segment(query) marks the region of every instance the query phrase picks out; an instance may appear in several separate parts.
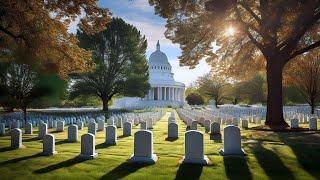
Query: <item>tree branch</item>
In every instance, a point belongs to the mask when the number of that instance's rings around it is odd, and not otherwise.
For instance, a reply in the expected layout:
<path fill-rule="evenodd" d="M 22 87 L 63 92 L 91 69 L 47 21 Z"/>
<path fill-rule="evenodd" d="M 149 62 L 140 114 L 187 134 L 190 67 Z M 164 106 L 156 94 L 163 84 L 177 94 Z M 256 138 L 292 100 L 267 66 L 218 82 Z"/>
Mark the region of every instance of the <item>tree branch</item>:
<path fill-rule="evenodd" d="M 320 46 L 320 40 L 308 46 L 293 52 L 290 57 L 290 59 L 295 57 L 301 54 L 303 54 L 303 53 L 315 48 Z"/>

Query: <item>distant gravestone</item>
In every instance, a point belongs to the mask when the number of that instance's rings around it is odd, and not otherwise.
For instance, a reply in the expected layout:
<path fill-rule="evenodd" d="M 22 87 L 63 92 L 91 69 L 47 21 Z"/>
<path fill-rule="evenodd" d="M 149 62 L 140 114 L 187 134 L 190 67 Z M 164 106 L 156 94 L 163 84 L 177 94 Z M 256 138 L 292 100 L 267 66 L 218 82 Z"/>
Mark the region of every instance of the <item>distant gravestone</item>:
<path fill-rule="evenodd" d="M 84 126 L 84 123 L 82 121 L 78 121 L 77 124 L 78 130 L 82 130 Z"/>
<path fill-rule="evenodd" d="M 204 146 L 203 135 L 201 132 L 194 130 L 190 130 L 185 133 L 185 155 L 183 158 L 182 163 L 186 163 L 199 164 L 205 165 L 209 163 L 209 160 L 207 156 L 205 155 L 204 154 Z"/>
<path fill-rule="evenodd" d="M 143 131 L 139 131 L 134 134 L 134 154 L 130 157 L 129 161 L 131 162 L 138 163 L 152 163 L 152 164 L 156 162 L 158 158 L 156 154 L 154 154 L 153 149 L 153 134 L 151 131 L 147 130 L 141 130 Z"/>
<path fill-rule="evenodd" d="M 110 145 L 116 145 L 117 141 L 117 127 L 113 125 L 110 125 L 106 127 L 106 139 L 105 144 Z"/>
<path fill-rule="evenodd" d="M 140 130 L 147 130 L 147 123 L 144 121 L 140 123 Z"/>
<path fill-rule="evenodd" d="M 105 123 L 104 120 L 99 120 L 98 123 L 98 131 L 103 131 L 105 127 Z"/>
<path fill-rule="evenodd" d="M 32 124 L 28 122 L 27 124 L 26 122 L 25 129 L 25 134 L 29 134 L 27 135 L 33 134 L 33 131 Z"/>
<path fill-rule="evenodd" d="M 173 139 L 178 138 L 178 125 L 175 123 L 170 123 L 168 126 L 168 138 L 175 138 Z"/>
<path fill-rule="evenodd" d="M 123 126 L 124 126 L 123 129 L 123 135 L 126 136 L 131 136 L 132 126 L 133 125 L 129 122 L 125 122 Z"/>
<path fill-rule="evenodd" d="M 80 157 L 86 159 L 92 159 L 97 157 L 98 155 L 98 154 L 95 150 L 95 136 L 92 134 L 88 133 L 81 136 L 81 152 Z"/>
<path fill-rule="evenodd" d="M 39 126 L 38 137 L 39 139 L 43 139 L 43 138 L 48 132 L 47 128 L 47 124 L 45 123 L 40 123 Z"/>
<path fill-rule="evenodd" d="M 57 124 L 57 129 L 56 127 L 57 132 L 63 132 L 64 131 L 64 127 L 65 123 L 64 121 L 58 121 Z"/>
<path fill-rule="evenodd" d="M 204 122 L 205 132 L 208 132 L 206 133 L 210 132 L 210 127 L 211 121 L 209 120 L 205 120 Z"/>
<path fill-rule="evenodd" d="M 123 123 L 122 122 L 122 118 L 118 118 L 120 119 L 117 119 L 117 126 L 115 127 L 119 128 L 122 128 Z"/>
<path fill-rule="evenodd" d="M 153 129 L 153 119 L 150 118 L 147 122 L 146 120 L 147 125 L 147 129 Z"/>
<path fill-rule="evenodd" d="M 234 124 L 233 123 L 233 120 L 229 118 L 228 119 L 227 118 L 225 122 L 227 126 L 230 125 Z"/>
<path fill-rule="evenodd" d="M 243 119 L 242 121 L 241 119 L 241 127 L 244 129 L 248 129 L 248 120 Z"/>
<path fill-rule="evenodd" d="M 90 122 L 88 125 L 88 133 L 93 134 L 95 137 L 96 133 L 96 123 L 94 122 Z"/>
<path fill-rule="evenodd" d="M 220 134 L 220 124 L 218 122 L 214 122 L 212 123 L 211 124 L 211 133 L 209 133 L 213 135 Z"/>
<path fill-rule="evenodd" d="M 291 119 L 290 121 L 290 125 L 291 129 L 298 128 L 299 128 L 299 120 L 297 119 Z"/>
<path fill-rule="evenodd" d="M 196 121 L 192 121 L 190 129 L 193 130 L 197 130 L 197 126 L 198 122 Z"/>
<path fill-rule="evenodd" d="M 76 125 L 70 125 L 68 128 L 68 142 L 77 142 L 78 140 L 78 126 Z"/>
<path fill-rule="evenodd" d="M 0 136 L 6 135 L 5 134 L 5 124 L 4 123 L 0 123 Z"/>
<path fill-rule="evenodd" d="M 309 129 L 312 130 L 317 130 L 317 119 L 313 117 L 309 119 Z"/>
<path fill-rule="evenodd" d="M 57 153 L 55 150 L 55 136 L 51 134 L 48 134 L 44 136 L 43 139 L 43 150 L 42 154 L 45 155 L 50 156 L 48 155 L 53 155 Z"/>
<path fill-rule="evenodd" d="M 240 130 L 238 127 L 231 125 L 224 128 L 224 148 L 220 150 L 220 154 L 224 156 L 231 155 L 239 155 L 241 156 L 246 155 L 241 147 L 241 139 Z"/>
<path fill-rule="evenodd" d="M 22 144 L 22 133 L 21 129 L 16 128 L 16 129 L 11 130 L 11 148 L 13 149 L 17 149 L 25 147 Z"/>
<path fill-rule="evenodd" d="M 114 123 L 114 119 L 108 119 L 107 121 L 107 125 L 116 125 Z"/>

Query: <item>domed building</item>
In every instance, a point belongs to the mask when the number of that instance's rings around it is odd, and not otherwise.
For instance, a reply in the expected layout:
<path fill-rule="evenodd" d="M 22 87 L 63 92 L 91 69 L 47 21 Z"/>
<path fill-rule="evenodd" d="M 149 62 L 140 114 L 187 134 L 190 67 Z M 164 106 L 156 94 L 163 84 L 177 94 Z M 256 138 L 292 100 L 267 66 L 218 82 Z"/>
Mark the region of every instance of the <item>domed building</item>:
<path fill-rule="evenodd" d="M 172 72 L 172 68 L 165 53 L 160 50 L 160 44 L 158 40 L 156 47 L 156 51 L 151 54 L 149 58 L 148 64 L 149 70 L 149 81 L 151 88 L 148 93 L 144 98 L 129 98 L 127 97 L 118 99 L 114 103 L 114 107 L 122 108 L 126 108 L 138 106 L 148 107 L 153 106 L 172 106 L 174 107 L 179 106 L 183 106 L 185 101 L 184 92 L 185 94 L 185 85 L 182 83 L 174 80 L 174 75 Z"/>

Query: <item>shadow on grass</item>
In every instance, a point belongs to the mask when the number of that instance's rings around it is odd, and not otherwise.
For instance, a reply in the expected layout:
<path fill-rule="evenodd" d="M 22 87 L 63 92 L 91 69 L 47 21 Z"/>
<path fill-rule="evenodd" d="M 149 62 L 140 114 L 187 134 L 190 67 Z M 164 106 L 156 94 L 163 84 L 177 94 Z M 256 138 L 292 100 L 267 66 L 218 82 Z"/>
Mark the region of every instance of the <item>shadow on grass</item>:
<path fill-rule="evenodd" d="M 222 141 L 222 139 L 221 134 L 212 134 L 214 135 L 210 135 L 210 140 L 212 140 L 216 143 L 221 143 Z"/>
<path fill-rule="evenodd" d="M 101 177 L 100 179 L 120 179 L 124 178 L 130 174 L 136 172 L 138 170 L 147 166 L 150 166 L 150 164 L 137 164 L 126 162 L 124 162 L 117 167 L 113 169 L 109 172 Z"/>
<path fill-rule="evenodd" d="M 202 165 L 192 164 L 180 164 L 180 165 L 175 178 L 176 180 L 185 179 L 199 179 L 201 175 L 203 167 Z"/>
<path fill-rule="evenodd" d="M 100 149 L 107 148 L 112 146 L 116 146 L 115 145 L 103 143 L 97 145 L 96 144 L 95 149 Z"/>
<path fill-rule="evenodd" d="M 5 148 L 0 148 L 0 152 L 6 152 L 8 151 L 15 150 L 10 147 L 3 147 Z"/>
<path fill-rule="evenodd" d="M 51 165 L 34 171 L 34 173 L 39 174 L 47 173 L 61 168 L 66 168 L 72 166 L 76 164 L 81 163 L 89 159 L 85 159 L 78 157 L 80 156 L 77 156 L 73 158 L 59 163 L 57 164 Z"/>
<path fill-rule="evenodd" d="M 320 158 L 319 154 L 320 150 L 320 144 L 318 144 L 320 141 L 320 136 L 314 136 L 313 137 L 314 133 L 304 132 L 289 133 L 285 133 L 277 132 L 277 134 L 280 140 L 291 148 L 296 157 L 298 162 L 305 171 L 306 171 L 316 179 L 320 179 L 320 174 L 318 162 L 320 162 Z M 301 142 L 303 143 L 298 143 Z"/>
<path fill-rule="evenodd" d="M 168 141 L 173 142 L 179 139 L 177 138 L 179 137 L 173 138 L 168 137 L 164 139 L 166 140 L 164 141 Z"/>
<path fill-rule="evenodd" d="M 267 176 L 271 179 L 295 179 L 295 178 L 291 170 L 286 167 L 283 162 L 276 153 L 264 147 L 261 143 L 259 143 L 249 146 L 252 150 L 252 151 L 258 162 L 263 169 Z"/>
<path fill-rule="evenodd" d="M 0 166 L 8 165 L 9 164 L 14 163 L 18 163 L 18 162 L 34 158 L 41 156 L 41 153 L 38 153 L 33 155 L 27 156 L 22 157 L 9 160 L 2 162 L 0 162 Z"/>
<path fill-rule="evenodd" d="M 59 145 L 68 143 L 72 143 L 73 142 L 69 142 L 66 138 L 65 140 L 61 140 L 55 143 L 55 145 Z"/>
<path fill-rule="evenodd" d="M 36 141 L 40 141 L 41 139 L 37 137 L 32 137 L 34 138 L 24 139 L 23 142 L 29 142 Z"/>
<path fill-rule="evenodd" d="M 234 180 L 243 179 L 250 180 L 252 179 L 252 175 L 247 164 L 246 158 L 244 157 L 228 156 L 224 156 L 223 158 L 224 162 L 226 177 L 227 175 L 228 179 Z"/>
<path fill-rule="evenodd" d="M 125 138 L 130 136 L 121 135 L 121 136 L 116 137 L 119 139 Z"/>

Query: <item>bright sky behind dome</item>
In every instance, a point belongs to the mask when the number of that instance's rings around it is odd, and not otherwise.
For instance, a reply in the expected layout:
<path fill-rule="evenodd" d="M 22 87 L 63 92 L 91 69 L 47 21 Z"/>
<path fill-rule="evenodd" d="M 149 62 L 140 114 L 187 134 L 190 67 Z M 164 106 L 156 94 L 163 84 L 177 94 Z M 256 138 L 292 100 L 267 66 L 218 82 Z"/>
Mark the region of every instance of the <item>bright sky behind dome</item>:
<path fill-rule="evenodd" d="M 112 13 L 112 17 L 119 17 L 123 19 L 128 23 L 134 25 L 142 34 L 146 36 L 148 42 L 147 55 L 148 60 L 150 55 L 150 54 L 156 50 L 156 44 L 159 39 L 161 47 L 161 51 L 167 55 L 169 62 L 172 67 L 175 79 L 177 81 L 185 83 L 186 86 L 188 86 L 193 82 L 200 76 L 210 71 L 210 68 L 203 59 L 195 69 L 190 69 L 187 67 L 180 67 L 178 57 L 181 53 L 181 51 L 178 44 L 174 44 L 169 40 L 165 38 L 164 33 L 166 29 L 165 26 L 166 23 L 164 19 L 154 13 L 154 7 L 150 6 L 147 0 L 100 0 L 99 3 L 100 6 L 108 8 Z"/>

